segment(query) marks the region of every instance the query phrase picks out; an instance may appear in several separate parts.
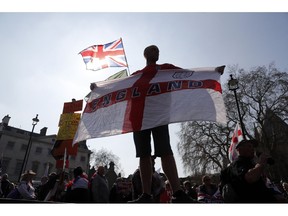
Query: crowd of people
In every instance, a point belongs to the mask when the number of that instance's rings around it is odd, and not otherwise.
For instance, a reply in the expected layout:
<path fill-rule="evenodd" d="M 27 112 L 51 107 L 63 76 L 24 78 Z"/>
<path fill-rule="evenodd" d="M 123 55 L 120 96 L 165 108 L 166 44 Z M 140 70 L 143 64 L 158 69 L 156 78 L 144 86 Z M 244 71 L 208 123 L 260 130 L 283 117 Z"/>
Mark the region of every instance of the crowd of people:
<path fill-rule="evenodd" d="M 151 194 L 151 198 L 143 200 L 143 182 L 140 165 L 128 178 L 119 177 L 108 185 L 108 180 L 105 176 L 107 172 L 106 167 L 98 166 L 94 174 L 90 178 L 80 166 L 73 169 L 73 179 L 69 178 L 68 173 L 64 172 L 57 173 L 53 172 L 48 175 L 41 178 L 41 184 L 37 187 L 33 185 L 33 180 L 37 174 L 31 170 L 25 171 L 21 176 L 20 182 L 16 185 L 9 181 L 8 174 L 2 174 L 1 179 L 0 194 L 2 198 L 20 201 L 27 200 L 42 202 L 88 203 L 141 203 L 139 200 L 143 203 L 173 203 L 173 190 L 170 182 L 165 173 L 160 173 L 155 170 L 155 162 L 156 156 L 151 156 L 152 174 L 150 188 Z M 208 175 L 203 175 L 201 184 L 197 185 L 186 178 L 183 182 L 179 180 L 181 189 L 187 198 L 181 203 L 287 203 L 288 197 L 288 183 L 282 181 L 277 185 L 270 181 L 265 173 L 265 169 L 269 155 L 261 154 L 258 158 L 255 154 L 255 149 L 257 146 L 257 141 L 253 140 L 243 140 L 238 144 L 236 148 L 239 154 L 236 160 L 226 168 L 222 170 L 218 180 Z"/>
<path fill-rule="evenodd" d="M 48 177 L 44 175 L 41 179 L 41 184 L 34 188 L 33 181 L 36 174 L 31 169 L 22 174 L 20 182 L 16 185 L 10 182 L 7 174 L 2 174 L 1 185 L 1 197 L 19 202 L 26 200 L 38 202 L 73 203 L 124 203 L 131 204 L 141 196 L 143 191 L 141 177 L 139 172 L 139 168 L 127 178 L 121 177 L 117 177 L 110 190 L 108 184 L 108 180 L 105 175 L 106 170 L 104 166 L 99 166 L 93 175 L 90 178 L 81 167 L 76 167 L 73 171 L 73 178 L 69 179 L 67 173 L 56 174 L 55 172 L 50 173 Z M 211 175 L 203 175 L 201 184 L 194 183 L 187 179 L 181 183 L 181 188 L 189 199 L 189 203 L 241 203 L 286 202 L 288 195 L 288 184 L 283 182 L 277 187 L 266 179 L 265 188 L 259 191 L 255 191 L 258 187 L 253 191 L 248 193 L 247 190 L 251 190 L 248 184 L 244 190 L 240 183 L 235 189 L 240 196 L 237 200 L 229 200 L 223 196 L 225 188 L 223 188 L 222 175 L 219 184 L 212 182 Z M 173 203 L 173 191 L 170 183 L 165 175 L 154 170 L 151 187 L 152 201 L 149 203 Z M 265 200 L 264 195 L 268 191 L 278 199 Z M 251 200 L 253 196 L 258 196 L 252 193 L 261 193 L 261 200 Z M 246 191 L 246 196 L 239 194 L 237 188 L 241 188 L 242 191 Z"/>

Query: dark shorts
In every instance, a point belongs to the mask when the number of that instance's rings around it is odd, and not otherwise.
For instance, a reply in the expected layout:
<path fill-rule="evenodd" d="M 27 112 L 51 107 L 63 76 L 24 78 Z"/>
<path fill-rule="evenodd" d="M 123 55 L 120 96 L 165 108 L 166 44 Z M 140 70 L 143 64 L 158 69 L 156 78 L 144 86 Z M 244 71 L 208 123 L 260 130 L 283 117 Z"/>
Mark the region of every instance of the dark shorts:
<path fill-rule="evenodd" d="M 133 136 L 136 150 L 136 157 L 142 157 L 151 155 L 151 133 L 152 133 L 154 144 L 154 155 L 158 157 L 164 156 L 167 155 L 173 155 L 173 154 L 170 143 L 169 130 L 168 125 L 163 125 L 165 126 L 161 126 L 141 131 L 133 132 Z"/>

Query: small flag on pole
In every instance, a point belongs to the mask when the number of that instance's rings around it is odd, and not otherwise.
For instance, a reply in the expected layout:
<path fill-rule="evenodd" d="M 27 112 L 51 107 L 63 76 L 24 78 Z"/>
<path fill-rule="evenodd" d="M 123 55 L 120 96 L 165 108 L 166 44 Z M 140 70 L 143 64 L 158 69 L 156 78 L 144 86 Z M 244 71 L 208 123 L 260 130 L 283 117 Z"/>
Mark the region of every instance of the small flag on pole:
<path fill-rule="evenodd" d="M 63 164 L 63 171 L 65 169 L 66 165 L 66 161 L 67 157 L 66 159 L 67 155 L 67 151 L 65 147 L 64 156 L 63 161 L 64 159 Z"/>
<path fill-rule="evenodd" d="M 49 173 L 49 163 L 47 163 L 46 166 L 45 171 L 43 176 L 44 176 L 48 177 Z"/>
<path fill-rule="evenodd" d="M 236 148 L 239 142 L 243 140 L 243 135 L 240 125 L 239 127 L 239 123 L 237 123 L 234 131 L 233 134 L 231 142 L 229 149 L 229 152 L 228 153 L 230 162 L 232 162 L 236 160 L 238 156 L 238 150 L 237 152 Z"/>
<path fill-rule="evenodd" d="M 122 70 L 114 74 L 106 79 L 107 80 L 105 81 L 110 80 L 121 78 L 126 77 L 128 76 L 127 69 L 123 69 L 125 70 Z"/>
<path fill-rule="evenodd" d="M 93 70 L 95 71 L 110 67 L 126 67 L 128 66 L 126 58 L 122 41 L 121 37 L 120 39 L 114 41 L 106 44 L 100 45 L 93 45 L 85 49 L 78 54 L 82 55 L 87 70 Z"/>

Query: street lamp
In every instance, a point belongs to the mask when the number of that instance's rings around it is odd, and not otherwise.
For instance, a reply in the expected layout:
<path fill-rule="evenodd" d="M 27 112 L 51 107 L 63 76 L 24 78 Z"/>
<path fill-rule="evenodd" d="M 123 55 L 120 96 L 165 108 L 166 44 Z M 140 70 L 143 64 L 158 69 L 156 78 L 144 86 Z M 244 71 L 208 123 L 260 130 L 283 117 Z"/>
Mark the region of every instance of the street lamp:
<path fill-rule="evenodd" d="M 245 131 L 243 122 L 240 111 L 239 104 L 237 96 L 236 91 L 239 87 L 238 82 L 238 80 L 233 78 L 233 76 L 231 73 L 230 77 L 231 77 L 229 81 L 228 80 L 228 84 L 229 90 L 233 91 L 234 93 L 235 98 L 238 112 L 240 122 L 242 130 L 243 135 L 243 139 L 246 140 L 245 134 L 244 130 Z"/>
<path fill-rule="evenodd" d="M 38 117 L 38 113 L 35 118 L 32 119 L 33 123 L 32 121 L 32 130 L 30 134 L 27 148 L 25 154 L 24 158 L 20 172 L 18 180 L 18 182 L 20 182 L 21 176 L 21 175 L 26 168 L 26 167 L 28 160 L 31 148 L 32 143 L 31 141 L 33 132 L 35 127 L 39 121 Z"/>

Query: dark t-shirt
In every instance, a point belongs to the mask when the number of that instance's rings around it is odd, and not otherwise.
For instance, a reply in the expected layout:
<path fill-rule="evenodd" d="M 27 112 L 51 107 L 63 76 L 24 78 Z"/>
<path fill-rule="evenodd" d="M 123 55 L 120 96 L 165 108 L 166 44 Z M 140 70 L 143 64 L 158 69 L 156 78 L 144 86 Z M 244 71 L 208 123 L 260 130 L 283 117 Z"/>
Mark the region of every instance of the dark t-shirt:
<path fill-rule="evenodd" d="M 222 184 L 229 183 L 231 184 L 238 197 L 236 202 L 245 203 L 275 203 L 276 201 L 271 190 L 265 186 L 265 181 L 262 177 L 257 181 L 253 183 L 248 183 L 245 179 L 245 174 L 251 169 L 255 167 L 255 163 L 250 159 L 239 156 L 237 160 L 232 163 L 229 168 L 222 172 L 221 181 L 223 181 Z"/>

